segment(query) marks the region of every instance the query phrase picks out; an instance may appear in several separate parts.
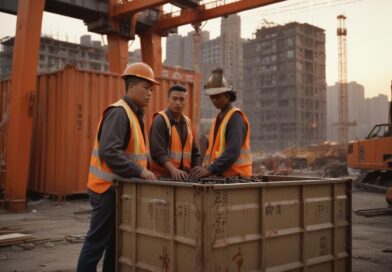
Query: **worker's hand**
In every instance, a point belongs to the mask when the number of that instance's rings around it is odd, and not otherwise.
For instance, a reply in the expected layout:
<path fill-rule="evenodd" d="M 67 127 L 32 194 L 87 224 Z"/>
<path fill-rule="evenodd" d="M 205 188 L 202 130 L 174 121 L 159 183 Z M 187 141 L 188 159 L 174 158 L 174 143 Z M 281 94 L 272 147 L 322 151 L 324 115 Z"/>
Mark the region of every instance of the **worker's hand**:
<path fill-rule="evenodd" d="M 140 178 L 147 180 L 149 180 L 153 181 L 157 180 L 157 178 L 154 173 L 146 169 L 143 169 L 143 170 L 140 175 Z"/>
<path fill-rule="evenodd" d="M 173 169 L 171 172 L 171 176 L 174 180 L 179 181 L 187 180 L 188 178 L 188 174 L 184 171 L 177 169 Z"/>
<path fill-rule="evenodd" d="M 211 172 L 206 168 L 199 166 L 197 166 L 193 168 L 190 173 L 190 177 L 193 179 L 198 179 L 210 176 L 211 174 Z"/>

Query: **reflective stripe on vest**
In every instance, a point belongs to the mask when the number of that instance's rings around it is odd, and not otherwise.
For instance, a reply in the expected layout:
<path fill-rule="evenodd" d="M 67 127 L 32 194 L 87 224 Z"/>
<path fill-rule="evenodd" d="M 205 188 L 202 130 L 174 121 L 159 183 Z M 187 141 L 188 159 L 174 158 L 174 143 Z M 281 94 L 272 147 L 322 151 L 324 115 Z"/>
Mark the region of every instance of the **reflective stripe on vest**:
<path fill-rule="evenodd" d="M 147 168 L 148 155 L 148 151 L 138 119 L 135 113 L 131 109 L 125 101 L 121 99 L 104 110 L 98 126 L 98 131 L 99 131 L 106 112 L 113 107 L 121 107 L 126 111 L 130 126 L 131 132 L 128 146 L 124 151 L 124 153 L 130 160 L 144 168 Z M 118 175 L 114 174 L 105 162 L 100 159 L 98 149 L 99 151 L 98 132 L 97 134 L 91 156 L 87 188 L 97 193 L 104 193 L 111 185 L 113 180 L 119 177 Z"/>
<path fill-rule="evenodd" d="M 252 176 L 252 159 L 250 145 L 250 125 L 248 120 L 244 113 L 237 108 L 233 107 L 233 108 L 229 110 L 223 118 L 217 133 L 214 142 L 214 134 L 216 122 L 216 118 L 213 123 L 210 130 L 209 139 L 209 145 L 203 163 L 206 168 L 213 163 L 215 159 L 222 155 L 226 147 L 226 140 L 225 138 L 227 125 L 230 119 L 235 112 L 239 112 L 241 115 L 247 127 L 246 135 L 243 143 L 241 147 L 240 155 L 227 171 L 222 174 L 225 176 L 235 176 L 239 175 L 244 176 Z"/>
<path fill-rule="evenodd" d="M 160 112 L 153 115 L 155 116 L 158 114 L 164 118 L 170 139 L 170 146 L 168 151 L 168 155 L 171 163 L 177 168 L 179 168 L 182 160 L 183 170 L 190 170 L 191 166 L 191 155 L 193 140 L 193 132 L 191 122 L 187 116 L 183 115 L 187 129 L 187 135 L 184 147 L 182 144 L 181 139 L 176 128 L 176 126 L 172 126 L 168 116 L 164 110 Z M 166 176 L 170 176 L 169 172 L 163 167 L 158 165 L 155 161 L 152 161 L 151 168 L 155 174 L 159 177 Z"/>
<path fill-rule="evenodd" d="M 97 177 L 102 179 L 106 181 L 113 181 L 117 178 L 119 177 L 119 176 L 113 173 L 111 173 L 105 172 L 98 168 L 91 165 L 90 166 L 89 170 L 90 172 L 90 173 Z"/>
<path fill-rule="evenodd" d="M 149 160 L 149 156 L 146 154 L 135 154 L 129 153 L 126 151 L 124 151 L 125 155 L 131 160 L 134 161 L 138 161 Z M 99 158 L 99 155 L 98 150 L 94 149 L 93 148 L 92 155 L 93 156 Z"/>

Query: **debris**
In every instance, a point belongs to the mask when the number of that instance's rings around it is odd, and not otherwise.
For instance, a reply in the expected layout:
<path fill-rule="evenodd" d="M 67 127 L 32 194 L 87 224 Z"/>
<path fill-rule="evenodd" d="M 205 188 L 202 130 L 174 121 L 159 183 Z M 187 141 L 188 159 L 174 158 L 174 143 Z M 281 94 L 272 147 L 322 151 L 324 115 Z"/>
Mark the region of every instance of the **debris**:
<path fill-rule="evenodd" d="M 3 254 L 0 254 L 0 261 L 7 260 L 7 256 Z"/>
<path fill-rule="evenodd" d="M 33 208 L 32 213 L 36 213 L 37 211 L 38 210 L 34 209 Z"/>
<path fill-rule="evenodd" d="M 325 165 L 324 170 L 324 177 L 331 177 L 335 178 L 343 176 L 348 176 L 347 165 L 348 164 L 337 161 L 332 161 Z"/>
<path fill-rule="evenodd" d="M 197 180 L 190 179 L 185 182 L 187 182 L 203 184 L 224 184 L 245 183 L 249 183 L 266 182 L 270 181 L 268 176 L 264 176 L 260 175 L 261 176 L 241 177 L 243 176 L 227 177 L 223 177 L 213 176 L 206 178 L 204 178 Z M 162 178 L 159 180 L 170 181 L 174 181 L 170 178 Z"/>
<path fill-rule="evenodd" d="M 91 213 L 92 209 L 88 209 L 84 210 L 76 211 L 75 210 L 74 215 L 78 215 L 89 214 Z"/>
<path fill-rule="evenodd" d="M 0 246 L 10 245 L 26 241 L 33 239 L 33 237 L 31 234 L 13 233 L 9 233 L 11 234 L 6 234 L 0 235 Z"/>
<path fill-rule="evenodd" d="M 12 251 L 17 252 L 25 250 L 21 247 L 16 245 L 12 245 L 11 248 Z"/>
<path fill-rule="evenodd" d="M 366 256 L 354 255 L 353 258 L 355 258 L 365 260 L 371 260 L 371 258 Z"/>
<path fill-rule="evenodd" d="M 55 248 L 55 244 L 54 243 L 49 241 L 49 242 L 44 243 L 43 246 L 43 247 L 48 248 Z"/>
<path fill-rule="evenodd" d="M 383 250 L 382 251 L 382 252 L 387 253 L 392 253 L 392 248 L 387 248 Z"/>
<path fill-rule="evenodd" d="M 392 208 L 376 208 L 374 209 L 366 209 L 354 210 L 354 213 L 357 215 L 368 217 L 383 216 L 392 215 Z"/>
<path fill-rule="evenodd" d="M 76 234 L 74 235 L 70 235 L 66 236 L 66 240 L 71 243 L 80 243 L 84 241 L 85 237 L 85 235 Z"/>
<path fill-rule="evenodd" d="M 24 243 L 19 245 L 17 245 L 25 250 L 30 250 L 34 248 L 36 246 L 32 243 Z"/>

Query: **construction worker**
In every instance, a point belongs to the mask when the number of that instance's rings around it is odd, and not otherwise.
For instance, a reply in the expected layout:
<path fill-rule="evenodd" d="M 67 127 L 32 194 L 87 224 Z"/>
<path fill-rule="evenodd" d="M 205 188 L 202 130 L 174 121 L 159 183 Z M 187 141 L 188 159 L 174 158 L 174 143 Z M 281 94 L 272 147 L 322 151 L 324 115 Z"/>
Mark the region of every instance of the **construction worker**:
<path fill-rule="evenodd" d="M 168 92 L 168 100 L 169 108 L 156 114 L 155 113 L 150 132 L 149 140 L 150 142 L 150 152 L 152 160 L 151 169 L 158 177 L 170 177 L 175 180 L 186 180 L 188 177 L 188 173 L 192 167 L 201 165 L 202 161 L 202 157 L 196 144 L 194 136 L 192 124 L 190 118 L 184 115 L 183 112 L 186 105 L 187 97 L 188 93 L 186 87 L 179 85 L 173 85 Z"/>
<path fill-rule="evenodd" d="M 228 177 L 233 176 L 252 176 L 252 162 L 250 146 L 250 124 L 245 114 L 239 109 L 230 104 L 236 100 L 236 94 L 232 87 L 228 86 L 227 82 L 223 76 L 223 70 L 219 68 L 212 72 L 212 76 L 208 80 L 205 89 L 206 94 L 209 95 L 212 102 L 215 107 L 220 110 L 212 124 L 209 135 L 208 146 L 204 159 L 203 167 L 195 167 L 190 174 L 191 178 L 198 179 L 214 175 L 224 176 Z"/>
<path fill-rule="evenodd" d="M 96 266 L 104 253 L 103 272 L 115 271 L 115 191 L 113 187 L 113 180 L 117 177 L 129 178 L 136 177 L 148 180 L 156 180 L 156 176 L 151 171 L 147 170 L 147 163 L 148 153 L 145 136 L 143 118 L 143 108 L 147 106 L 151 98 L 153 86 L 159 84 L 155 79 L 153 71 L 146 63 L 133 63 L 126 68 L 122 76 L 125 82 L 126 95 L 121 99 L 104 110 L 99 124 L 91 159 L 87 186 L 92 208 L 90 227 L 82 247 L 77 267 L 77 272 L 85 272 L 96 271 Z"/>

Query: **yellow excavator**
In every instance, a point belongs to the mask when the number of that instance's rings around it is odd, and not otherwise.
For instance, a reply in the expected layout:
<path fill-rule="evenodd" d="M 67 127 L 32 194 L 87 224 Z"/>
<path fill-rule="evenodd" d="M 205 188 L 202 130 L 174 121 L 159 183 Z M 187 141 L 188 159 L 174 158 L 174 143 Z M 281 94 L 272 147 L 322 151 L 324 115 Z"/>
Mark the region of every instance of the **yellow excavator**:
<path fill-rule="evenodd" d="M 365 139 L 351 142 L 348 147 L 347 162 L 348 167 L 361 170 L 361 174 L 358 178 L 357 182 L 357 186 L 364 189 L 386 194 L 386 199 L 390 206 L 392 206 L 392 101 L 390 101 L 389 110 L 389 122 L 382 124 L 376 124 Z M 392 94 L 392 80 L 391 82 L 391 96 Z"/>

